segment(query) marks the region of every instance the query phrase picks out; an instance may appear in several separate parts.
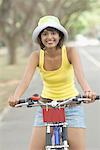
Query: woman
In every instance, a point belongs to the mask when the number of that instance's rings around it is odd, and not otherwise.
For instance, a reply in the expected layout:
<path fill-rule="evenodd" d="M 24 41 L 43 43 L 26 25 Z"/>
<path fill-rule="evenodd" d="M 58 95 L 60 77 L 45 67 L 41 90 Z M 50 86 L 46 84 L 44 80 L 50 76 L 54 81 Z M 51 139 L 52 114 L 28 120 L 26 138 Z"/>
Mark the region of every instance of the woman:
<path fill-rule="evenodd" d="M 40 44 L 41 50 L 32 52 L 22 80 L 20 84 L 18 86 L 14 94 L 14 95 L 9 97 L 9 102 L 10 106 L 14 107 L 18 102 L 19 99 L 23 94 L 29 85 L 30 82 L 32 78 L 37 67 L 40 69 L 40 73 L 43 80 L 43 89 L 41 95 L 41 97 L 56 100 L 62 100 L 79 95 L 79 93 L 75 86 L 74 81 L 74 73 L 84 93 L 87 97 L 91 98 L 91 101 L 88 101 L 88 103 L 93 102 L 95 98 L 95 94 L 90 87 L 84 77 L 83 72 L 80 61 L 79 56 L 75 48 L 71 47 L 66 47 L 65 48 L 64 43 L 66 43 L 68 38 L 68 34 L 64 27 L 60 24 L 59 19 L 54 16 L 47 16 L 40 18 L 38 25 L 33 32 L 33 40 L 39 44 Z M 80 105 L 74 105 L 69 108 L 66 109 L 67 118 L 68 124 L 68 138 L 69 146 L 70 144 L 69 150 L 85 150 L 85 133 L 84 112 L 83 107 Z M 37 112 L 36 117 L 34 122 L 34 126 L 32 136 L 30 147 L 29 149 L 32 150 L 44 150 L 45 144 L 45 136 L 46 128 L 42 120 L 42 112 L 40 107 Z"/>

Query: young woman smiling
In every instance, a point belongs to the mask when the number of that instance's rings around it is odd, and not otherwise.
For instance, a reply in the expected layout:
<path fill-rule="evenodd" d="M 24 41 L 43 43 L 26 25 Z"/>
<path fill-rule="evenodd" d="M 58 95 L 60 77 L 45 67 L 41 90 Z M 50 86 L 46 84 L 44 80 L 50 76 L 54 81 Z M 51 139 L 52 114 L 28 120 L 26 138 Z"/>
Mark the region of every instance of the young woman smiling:
<path fill-rule="evenodd" d="M 84 93 L 87 97 L 91 98 L 91 102 L 90 100 L 89 103 L 94 101 L 96 94 L 94 93 L 85 79 L 77 50 L 73 47 L 66 47 L 65 44 L 66 43 L 68 38 L 68 34 L 66 30 L 60 23 L 58 18 L 54 16 L 45 16 L 41 18 L 40 19 L 38 25 L 33 32 L 33 41 L 38 43 L 41 47 L 40 51 L 34 51 L 31 55 L 22 80 L 20 84 L 18 86 L 14 94 L 14 95 L 9 97 L 9 102 L 10 106 L 14 107 L 18 102 L 19 99 L 23 94 L 29 85 L 30 82 L 32 78 L 37 67 L 39 68 L 41 77 L 43 81 L 43 88 L 41 93 L 41 97 L 56 100 L 64 100 L 68 98 L 74 97 L 79 95 L 79 93 L 75 85 L 74 81 L 74 77 L 75 75 Z M 70 144 L 69 150 L 84 150 L 86 149 L 85 140 L 85 127 L 86 129 L 84 118 L 84 110 L 82 105 L 81 104 L 79 105 L 72 105 L 71 107 L 67 108 L 66 109 L 67 118 L 68 126 L 68 138 L 69 146 Z M 42 111 L 40 106 L 37 111 L 34 123 L 33 124 L 33 131 L 31 141 L 29 148 L 29 150 L 44 150 L 45 148 L 45 136 L 46 128 L 43 122 L 42 117 Z"/>

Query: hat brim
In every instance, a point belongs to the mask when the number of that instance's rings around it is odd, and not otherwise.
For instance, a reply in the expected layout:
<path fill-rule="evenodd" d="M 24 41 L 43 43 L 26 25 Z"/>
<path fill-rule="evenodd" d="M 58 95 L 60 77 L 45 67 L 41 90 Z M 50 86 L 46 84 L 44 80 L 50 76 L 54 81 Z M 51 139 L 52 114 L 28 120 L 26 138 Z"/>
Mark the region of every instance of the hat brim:
<path fill-rule="evenodd" d="M 68 33 L 66 29 L 61 25 L 59 24 L 60 25 L 56 24 L 52 24 L 48 23 L 50 24 L 46 24 L 39 26 L 36 27 L 32 34 L 32 38 L 34 42 L 38 43 L 38 40 L 37 40 L 39 33 L 43 30 L 48 27 L 52 27 L 57 29 L 63 33 L 64 35 L 64 44 L 68 39 Z"/>

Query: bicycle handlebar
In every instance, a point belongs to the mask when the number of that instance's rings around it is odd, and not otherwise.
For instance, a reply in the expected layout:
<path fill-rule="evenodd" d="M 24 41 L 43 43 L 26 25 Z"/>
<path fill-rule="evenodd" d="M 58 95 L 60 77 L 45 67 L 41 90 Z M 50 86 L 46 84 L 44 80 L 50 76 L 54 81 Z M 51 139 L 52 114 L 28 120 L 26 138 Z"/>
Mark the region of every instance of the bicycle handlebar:
<path fill-rule="evenodd" d="M 82 95 L 67 99 L 66 99 L 62 101 L 58 100 L 60 101 L 58 101 L 51 100 L 51 102 L 44 103 L 46 102 L 40 101 L 43 99 L 37 94 L 32 95 L 34 96 L 24 99 L 20 99 L 18 104 L 15 105 L 15 107 L 20 107 L 25 106 L 29 107 L 40 106 L 45 106 L 58 107 L 66 105 L 66 106 L 74 103 L 75 104 L 79 104 L 83 102 L 84 103 L 88 100 L 89 102 L 90 98 L 88 98 L 84 97 L 86 96 L 82 96 Z M 95 100 L 99 100 L 100 98 L 100 97 L 98 94 L 95 99 Z"/>

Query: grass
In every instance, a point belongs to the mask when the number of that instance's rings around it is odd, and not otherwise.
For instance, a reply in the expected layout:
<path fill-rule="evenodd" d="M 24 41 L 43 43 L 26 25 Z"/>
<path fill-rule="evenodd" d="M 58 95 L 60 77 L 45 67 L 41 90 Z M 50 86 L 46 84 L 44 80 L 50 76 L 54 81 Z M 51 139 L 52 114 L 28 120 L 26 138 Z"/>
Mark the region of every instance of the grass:
<path fill-rule="evenodd" d="M 20 54 L 18 49 L 17 51 L 17 64 L 13 65 L 7 65 L 7 54 L 4 54 L 0 55 L 0 113 L 8 104 L 8 102 L 7 102 L 9 95 L 13 94 L 14 91 L 17 85 L 23 74 L 23 72 L 25 68 L 25 66 L 27 62 L 27 58 L 23 56 L 24 52 L 23 50 L 19 51 L 21 52 Z"/>

